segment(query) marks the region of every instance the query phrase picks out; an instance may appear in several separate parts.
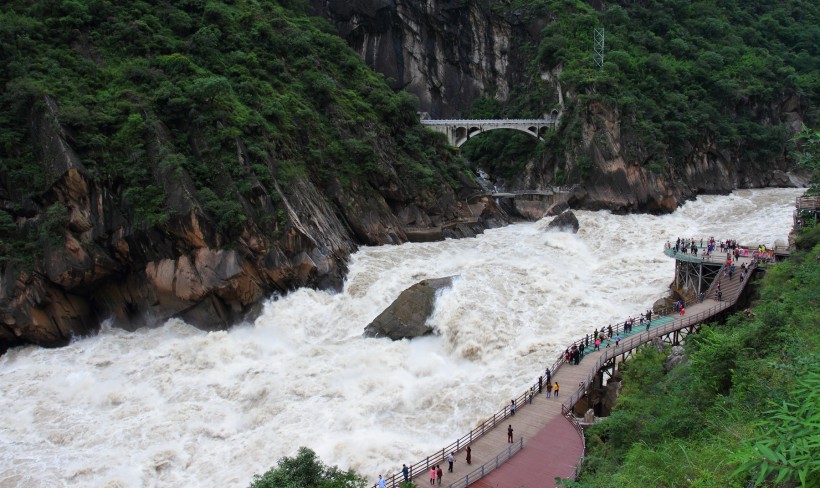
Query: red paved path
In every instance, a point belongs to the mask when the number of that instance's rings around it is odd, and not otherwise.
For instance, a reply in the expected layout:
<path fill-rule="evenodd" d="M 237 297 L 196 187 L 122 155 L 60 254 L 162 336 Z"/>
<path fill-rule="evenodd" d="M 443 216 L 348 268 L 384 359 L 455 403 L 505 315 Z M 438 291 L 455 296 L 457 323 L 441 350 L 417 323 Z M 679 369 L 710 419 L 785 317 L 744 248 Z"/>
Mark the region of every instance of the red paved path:
<path fill-rule="evenodd" d="M 570 422 L 560 416 L 556 416 L 537 434 L 533 438 L 525 439 L 524 448 L 498 469 L 470 486 L 480 488 L 539 488 L 556 486 L 554 477 L 568 478 L 572 476 L 575 464 L 584 453 L 578 434 Z"/>

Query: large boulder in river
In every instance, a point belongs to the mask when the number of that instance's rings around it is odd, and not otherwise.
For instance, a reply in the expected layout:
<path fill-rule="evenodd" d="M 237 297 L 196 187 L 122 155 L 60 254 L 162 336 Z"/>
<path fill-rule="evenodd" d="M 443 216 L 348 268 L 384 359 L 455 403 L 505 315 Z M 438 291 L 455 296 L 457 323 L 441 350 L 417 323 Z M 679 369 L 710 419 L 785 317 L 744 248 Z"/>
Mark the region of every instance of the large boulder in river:
<path fill-rule="evenodd" d="M 556 229 L 563 231 L 566 230 L 570 230 L 574 233 L 578 232 L 580 226 L 577 218 L 572 211 L 568 211 L 563 212 L 552 220 L 547 226 L 547 230 Z"/>
<path fill-rule="evenodd" d="M 433 333 L 433 328 L 426 323 L 433 310 L 437 290 L 452 286 L 452 277 L 424 280 L 404 290 L 397 299 L 364 329 L 364 337 L 388 337 L 394 340 L 417 337 Z"/>

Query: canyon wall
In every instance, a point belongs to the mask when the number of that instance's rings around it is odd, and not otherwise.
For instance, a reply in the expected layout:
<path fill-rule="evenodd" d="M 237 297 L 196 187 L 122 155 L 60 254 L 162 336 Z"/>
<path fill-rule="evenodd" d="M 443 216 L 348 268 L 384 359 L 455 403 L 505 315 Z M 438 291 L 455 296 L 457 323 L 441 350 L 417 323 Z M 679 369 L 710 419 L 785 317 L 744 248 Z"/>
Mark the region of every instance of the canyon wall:
<path fill-rule="evenodd" d="M 670 212 L 685 201 L 703 193 L 728 193 L 735 189 L 773 186 L 806 187 L 807 178 L 790 172 L 793 166 L 784 149 L 776 156 L 757 159 L 748 157 L 741 148 L 722 145 L 708 137 L 688 141 L 686 153 L 660 168 L 650 165 L 658 156 L 647 149 L 629 129 L 625 129 L 619 108 L 598 102 L 580 102 L 578 88 L 560 81 L 561 65 L 533 76 L 527 73 L 527 61 L 522 51 L 538 45 L 542 30 L 557 14 L 534 17 L 509 6 L 483 0 L 426 0 L 419 2 L 403 0 L 366 0 L 354 2 L 335 0 L 311 0 L 314 10 L 333 24 L 338 32 L 369 66 L 394 80 L 394 87 L 408 90 L 421 99 L 421 109 L 433 118 L 458 118 L 480 96 L 490 96 L 505 103 L 517 87 L 541 85 L 542 92 L 553 94 L 542 104 L 562 115 L 561 131 L 573 125 L 582 135 L 561 153 L 548 152 L 528 163 L 522 172 L 504 183 L 506 189 L 543 189 L 561 183 L 578 185 L 570 204 L 577 208 L 608 209 L 618 212 Z M 793 135 L 801 129 L 807 106 L 797 96 L 784 94 L 782 100 L 765 106 L 752 106 L 743 108 L 757 114 L 756 119 L 766 124 L 784 124 Z M 565 112 L 565 106 L 571 103 L 582 108 Z M 557 182 L 559 171 L 565 179 Z"/>
<path fill-rule="evenodd" d="M 238 236 L 227 235 L 204 208 L 184 170 L 166 171 L 152 158 L 157 183 L 164 185 L 169 221 L 152 225 L 144 223 L 115 197 L 116 192 L 84 167 L 59 119 L 59 106 L 52 98 L 42 98 L 31 109 L 28 124 L 32 140 L 38 141 L 37 158 L 48 170 L 49 188 L 22 211 L 15 222 L 22 233 L 31 228 L 43 235 L 30 263 L 12 263 L 0 267 L 0 353 L 12 346 L 29 343 L 50 347 L 66 344 L 74 337 L 95 333 L 102 320 L 111 319 L 114 326 L 130 329 L 159 324 L 174 316 L 207 330 L 223 329 L 235 323 L 253 318 L 260 310 L 262 298 L 305 286 L 327 289 L 341 288 L 348 258 L 361 245 L 400 244 L 422 232 L 463 238 L 507 222 L 489 198 L 467 206 L 463 197 L 479 189 L 467 177 L 454 188 L 439 178 L 432 186 L 422 184 L 395 168 L 389 142 L 384 142 L 383 171 L 377 175 L 343 184 L 337 180 L 318 181 L 306 176 L 293 177 L 286 186 L 276 183 L 277 201 L 260 185 L 240 202 L 253 218 L 242 223 Z M 157 123 L 152 137 L 160 147 L 168 130 Z M 237 158 L 243 158 L 242 142 L 237 140 Z M 11 197 L 1 190 L 0 200 L 9 201 Z M 159 146 L 148 151 L 161 153 Z"/>

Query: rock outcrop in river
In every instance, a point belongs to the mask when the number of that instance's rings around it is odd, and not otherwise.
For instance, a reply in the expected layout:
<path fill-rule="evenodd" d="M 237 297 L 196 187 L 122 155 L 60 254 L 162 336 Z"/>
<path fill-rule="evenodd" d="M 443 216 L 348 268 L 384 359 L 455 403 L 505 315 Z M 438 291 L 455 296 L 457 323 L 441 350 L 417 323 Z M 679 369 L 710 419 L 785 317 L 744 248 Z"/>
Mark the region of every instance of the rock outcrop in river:
<path fill-rule="evenodd" d="M 568 231 L 573 233 L 577 233 L 580 227 L 578 219 L 572 211 L 567 210 L 554 218 L 548 223 L 547 230 L 555 229 L 561 231 Z"/>
<path fill-rule="evenodd" d="M 364 329 L 364 336 L 373 338 L 388 337 L 394 340 L 417 337 L 433 333 L 434 329 L 426 323 L 434 308 L 436 295 L 439 290 L 450 287 L 454 276 L 442 278 L 424 280 L 404 290 L 397 299 Z"/>

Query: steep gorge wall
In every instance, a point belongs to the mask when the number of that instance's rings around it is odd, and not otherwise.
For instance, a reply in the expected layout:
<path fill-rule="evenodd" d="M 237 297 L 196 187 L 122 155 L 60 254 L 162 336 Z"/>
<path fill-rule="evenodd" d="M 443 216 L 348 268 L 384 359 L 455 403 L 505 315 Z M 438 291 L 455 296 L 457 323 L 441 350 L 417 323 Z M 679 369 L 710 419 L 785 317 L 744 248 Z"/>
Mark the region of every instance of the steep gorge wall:
<path fill-rule="evenodd" d="M 436 118 L 458 117 L 477 97 L 490 93 L 504 100 L 509 96 L 511 87 L 521 80 L 521 61 L 517 55 L 515 31 L 523 26 L 512 19 L 499 17 L 492 12 L 492 1 L 461 0 L 362 0 L 351 2 L 332 0 L 311 0 L 317 13 L 332 22 L 340 34 L 371 68 L 394 80 L 394 88 L 405 89 L 419 97 L 421 110 Z"/>
<path fill-rule="evenodd" d="M 122 206 L 115 189 L 92 175 L 81 163 L 60 120 L 57 102 L 48 96 L 35 103 L 28 122 L 32 140 L 37 141 L 37 157 L 47 170 L 50 187 L 37 198 L 28 202 L 16 222 L 19 229 L 51 229 L 55 233 L 41 237 L 42 255 L 32 256 L 32 264 L 15 263 L 0 265 L 0 353 L 13 346 L 27 343 L 60 347 L 75 337 L 94 333 L 102 320 L 113 319 L 115 326 L 131 329 L 158 324 L 174 316 L 207 330 L 222 329 L 257 314 L 263 297 L 305 286 L 336 290 L 341 287 L 349 255 L 361 245 L 398 244 L 409 240 L 405 229 L 435 229 L 452 222 L 471 222 L 449 230 L 450 237 L 464 237 L 504 223 L 491 200 L 468 207 L 459 192 L 474 193 L 476 184 L 465 179 L 460 190 L 440 181 L 425 187 L 393 167 L 390 142 L 383 143 L 382 172 L 376 177 L 348 182 L 314 180 L 307 176 L 294 177 L 285 185 L 276 184 L 277 204 L 260 184 L 251 197 L 243 196 L 241 202 L 252 218 L 242 224 L 239 236 L 227 236 L 204 209 L 184 170 L 169 172 L 154 163 L 155 181 L 164 187 L 170 215 L 168 222 L 148 225 L 133 214 L 133 210 Z M 160 146 L 167 131 L 157 122 L 151 137 Z M 0 202 L 11 203 L 11 191 L 0 184 Z M 237 157 L 242 158 L 242 142 L 237 141 Z M 275 215 L 273 235 L 269 221 Z"/>
<path fill-rule="evenodd" d="M 673 163 L 656 170 L 651 164 L 658 156 L 650 152 L 624 124 L 618 109 L 598 102 L 580 102 L 576 87 L 560 83 L 561 66 L 530 80 L 521 51 L 526 46 L 537 46 L 542 28 L 554 19 L 535 18 L 483 0 L 426 0 L 419 2 L 396 0 L 377 0 L 350 2 L 335 0 L 311 0 L 316 12 L 326 18 L 371 67 L 397 81 L 395 86 L 406 89 L 419 97 L 422 110 L 429 112 L 432 118 L 458 117 L 480 96 L 491 96 L 503 102 L 520 86 L 542 84 L 542 92 L 552 94 L 543 105 L 558 106 L 564 118 L 561 131 L 575 126 L 581 137 L 561 135 L 575 138 L 563 153 L 547 153 L 528 162 L 522 172 L 505 182 L 507 189 L 544 189 L 562 182 L 579 185 L 570 203 L 575 207 L 623 212 L 670 212 L 683 202 L 702 193 L 728 193 L 735 189 L 774 186 L 806 186 L 806 179 L 789 173 L 793 166 L 785 153 L 761 159 L 749 159 L 740 148 L 726 147 L 707 137 L 687 142 L 688 152 Z M 792 134 L 800 130 L 807 108 L 795 95 L 784 95 L 783 99 L 768 106 L 747 106 L 763 124 L 784 124 Z M 580 109 L 564 112 L 567 103 L 582 105 Z M 558 181 L 559 172 L 567 179 Z"/>

